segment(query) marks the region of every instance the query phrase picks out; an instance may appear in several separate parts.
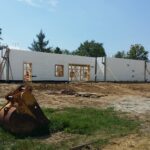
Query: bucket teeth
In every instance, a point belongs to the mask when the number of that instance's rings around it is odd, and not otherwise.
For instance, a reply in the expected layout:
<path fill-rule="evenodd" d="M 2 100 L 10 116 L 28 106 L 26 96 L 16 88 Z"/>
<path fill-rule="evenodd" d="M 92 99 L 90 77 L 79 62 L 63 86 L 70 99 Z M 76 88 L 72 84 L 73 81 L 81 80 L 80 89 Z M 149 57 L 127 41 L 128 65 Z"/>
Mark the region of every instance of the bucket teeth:
<path fill-rule="evenodd" d="M 42 111 L 40 107 L 32 93 L 32 89 L 31 86 L 21 86 L 16 89 L 17 90 L 12 91 L 5 96 L 6 100 L 7 100 L 7 104 L 3 106 L 0 110 L 0 124 L 7 130 L 14 134 L 19 135 L 32 135 L 45 134 L 49 132 L 49 127 L 48 129 L 49 123 L 49 121 Z"/>

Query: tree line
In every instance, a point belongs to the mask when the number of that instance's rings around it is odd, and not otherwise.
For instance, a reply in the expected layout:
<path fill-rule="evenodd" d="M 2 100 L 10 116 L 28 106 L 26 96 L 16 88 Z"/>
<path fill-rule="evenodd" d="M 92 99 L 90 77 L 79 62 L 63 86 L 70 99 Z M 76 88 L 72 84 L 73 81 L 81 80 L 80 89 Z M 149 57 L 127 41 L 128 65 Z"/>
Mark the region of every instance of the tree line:
<path fill-rule="evenodd" d="M 36 36 L 36 41 L 35 38 L 29 47 L 28 47 L 31 51 L 44 52 L 50 53 L 63 54 L 67 54 L 83 56 L 96 57 L 105 57 L 106 55 L 105 49 L 104 48 L 103 43 L 100 43 L 93 40 L 90 41 L 86 40 L 85 42 L 81 43 L 79 47 L 75 50 L 71 52 L 70 51 L 66 49 L 64 50 L 58 47 L 54 48 L 49 46 L 49 40 L 46 40 L 46 36 L 44 32 L 41 30 Z M 140 44 L 134 44 L 133 46 L 132 44 L 129 50 L 130 51 L 124 52 L 126 51 L 119 51 L 113 56 L 116 58 L 124 58 L 140 60 L 148 60 L 148 54 L 149 52 L 145 50 L 144 46 L 143 46 Z M 0 27 L 0 40 L 2 40 L 1 36 L 2 32 L 1 33 L 2 29 Z"/>
<path fill-rule="evenodd" d="M 140 44 L 133 44 L 135 45 L 131 45 L 129 51 L 125 52 L 126 51 L 118 51 L 114 56 L 114 57 L 119 58 L 126 58 L 130 59 L 143 60 L 148 60 L 148 54 L 149 52 L 145 50 L 144 46 L 143 46 Z"/>
<path fill-rule="evenodd" d="M 44 52 L 52 53 L 63 54 L 68 54 L 84 56 L 97 57 L 102 57 L 106 56 L 105 50 L 102 43 L 95 42 L 94 40 L 90 41 L 86 41 L 83 43 L 81 43 L 78 49 L 72 52 L 71 52 L 68 50 L 63 50 L 58 47 L 54 48 L 53 48 L 49 46 L 48 47 L 49 41 L 45 39 L 46 36 L 45 35 L 42 30 L 41 30 L 39 34 L 36 35 L 36 40 L 33 40 L 33 43 L 28 48 L 33 51 Z"/>

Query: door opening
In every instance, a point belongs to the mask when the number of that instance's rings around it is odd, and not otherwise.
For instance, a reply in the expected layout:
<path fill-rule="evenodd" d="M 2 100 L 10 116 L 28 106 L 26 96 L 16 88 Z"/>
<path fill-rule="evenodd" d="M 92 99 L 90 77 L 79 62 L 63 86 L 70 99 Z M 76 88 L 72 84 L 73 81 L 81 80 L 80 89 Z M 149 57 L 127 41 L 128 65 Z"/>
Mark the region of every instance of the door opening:
<path fill-rule="evenodd" d="M 23 66 L 23 78 L 24 82 L 31 82 L 32 80 L 32 63 L 24 63 Z"/>
<path fill-rule="evenodd" d="M 73 64 L 69 64 L 69 81 L 89 81 L 90 79 L 90 65 L 83 65 Z"/>

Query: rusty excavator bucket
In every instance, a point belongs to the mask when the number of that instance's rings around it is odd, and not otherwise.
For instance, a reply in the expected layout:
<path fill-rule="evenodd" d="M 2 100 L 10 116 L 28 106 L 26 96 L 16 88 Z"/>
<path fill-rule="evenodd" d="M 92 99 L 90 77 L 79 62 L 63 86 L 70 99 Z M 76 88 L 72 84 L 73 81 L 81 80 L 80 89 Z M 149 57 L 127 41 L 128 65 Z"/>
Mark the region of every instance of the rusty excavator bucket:
<path fill-rule="evenodd" d="M 16 135 L 22 136 L 33 135 L 38 135 L 45 134 L 49 132 L 49 121 L 44 114 L 41 109 L 35 98 L 32 93 L 32 88 L 29 86 L 21 86 L 12 92 L 8 93 L 5 97 L 5 98 L 7 101 L 7 103 L 1 108 L 0 109 L 0 125 L 7 130 L 12 133 Z"/>

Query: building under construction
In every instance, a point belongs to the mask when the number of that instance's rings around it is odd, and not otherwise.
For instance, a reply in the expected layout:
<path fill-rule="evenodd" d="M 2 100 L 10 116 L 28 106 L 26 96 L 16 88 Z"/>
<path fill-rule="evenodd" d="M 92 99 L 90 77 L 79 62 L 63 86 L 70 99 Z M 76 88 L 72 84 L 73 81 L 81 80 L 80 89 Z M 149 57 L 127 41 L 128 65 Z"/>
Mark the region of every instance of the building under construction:
<path fill-rule="evenodd" d="M 100 81 L 123 82 L 150 82 L 150 63 L 145 61 L 140 60 L 122 59 L 117 58 L 99 57 L 98 58 L 79 56 L 59 54 L 47 53 L 18 50 L 10 49 L 4 46 L 1 50 L 0 65 L 0 82 L 9 82 L 38 81 L 36 82 L 43 81 L 41 82 L 48 81 L 59 81 L 63 82 L 78 81 L 94 81 L 98 82 Z"/>

